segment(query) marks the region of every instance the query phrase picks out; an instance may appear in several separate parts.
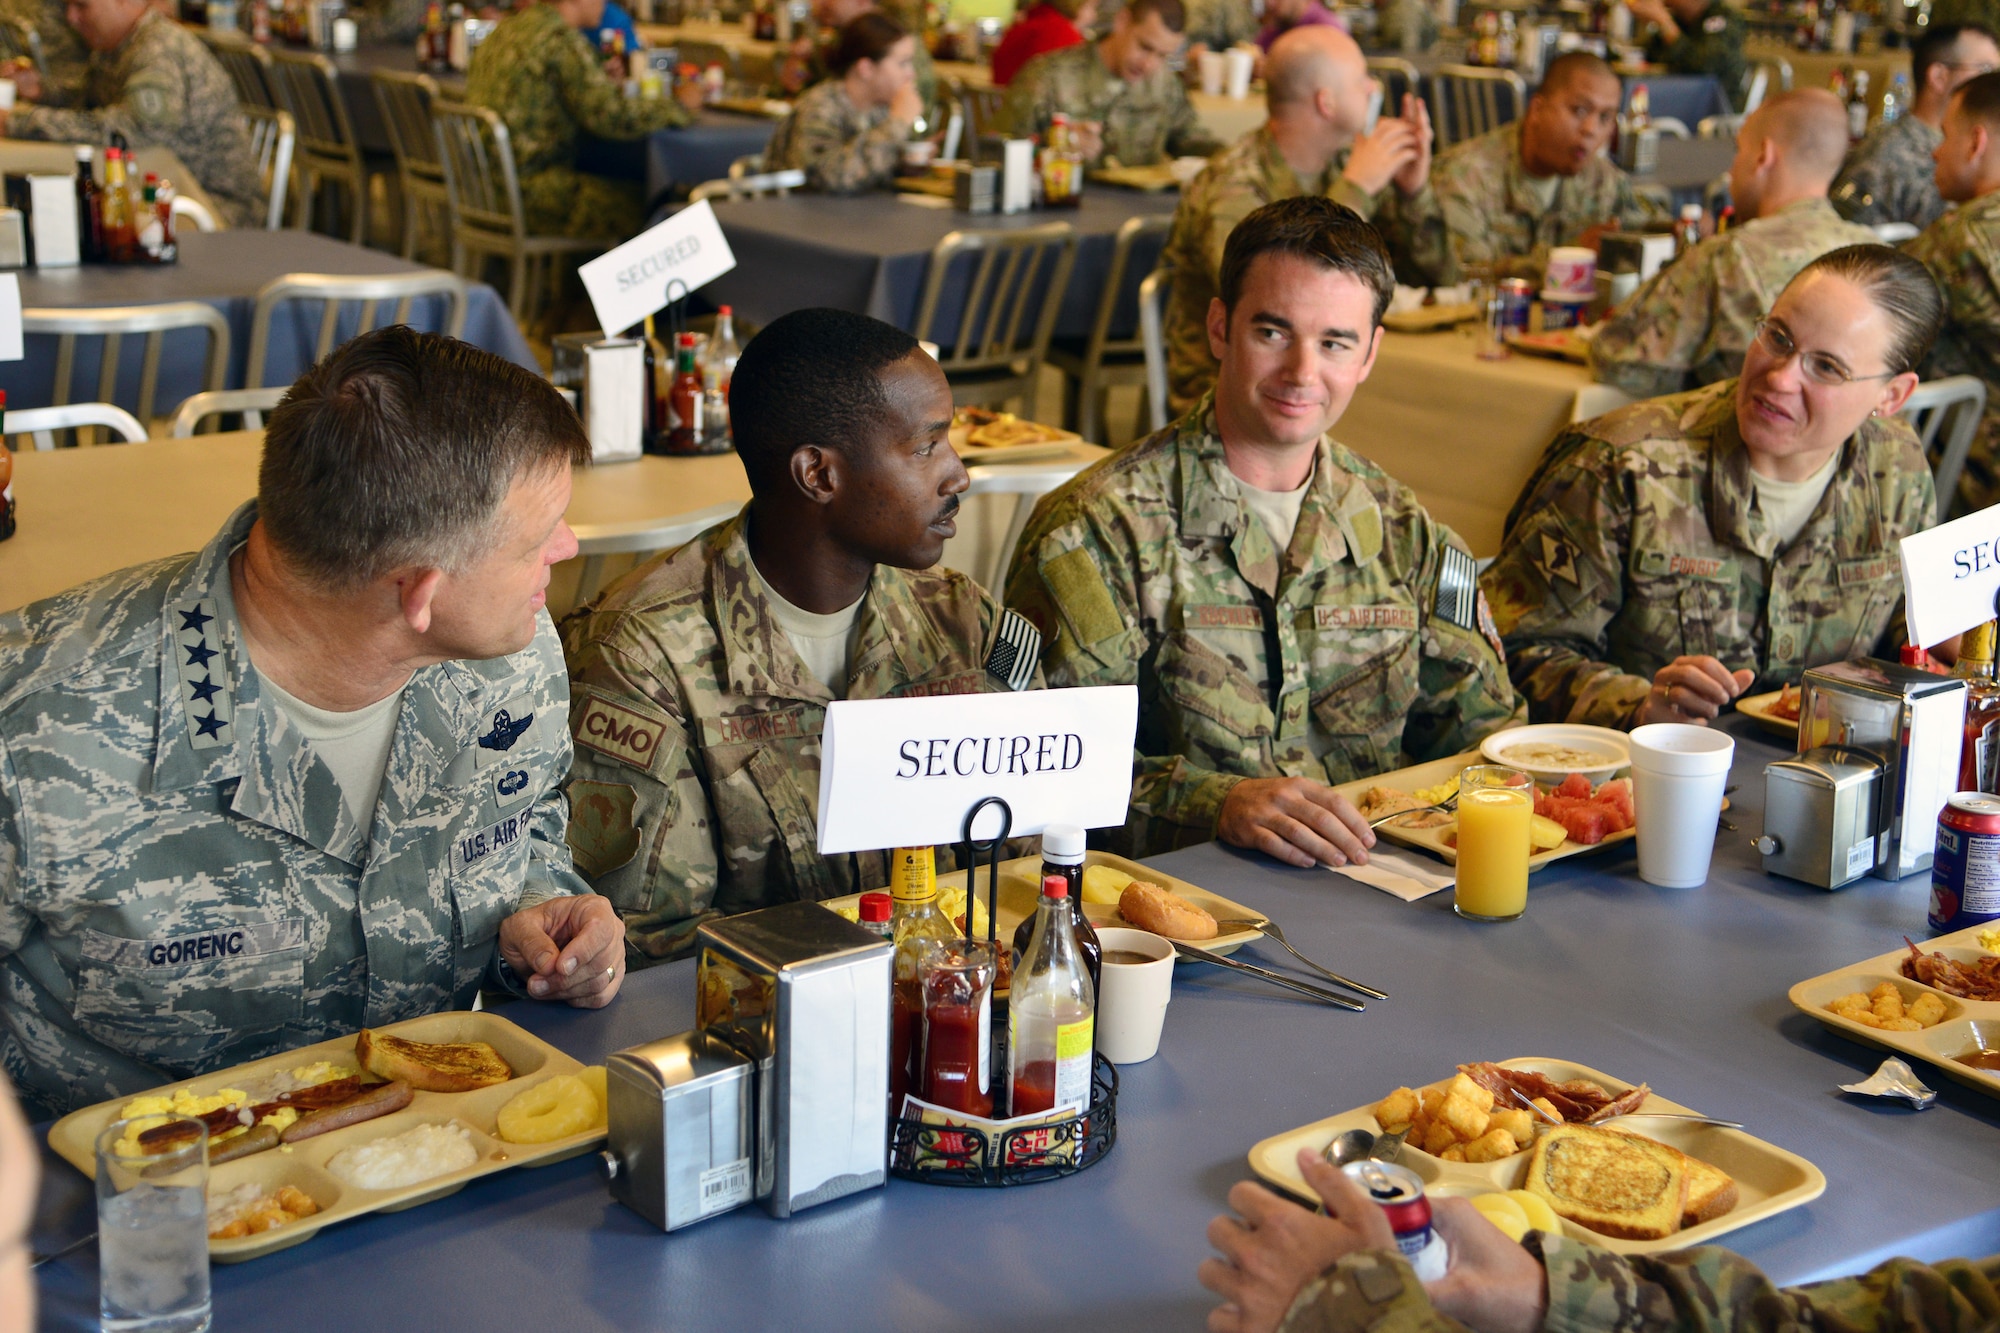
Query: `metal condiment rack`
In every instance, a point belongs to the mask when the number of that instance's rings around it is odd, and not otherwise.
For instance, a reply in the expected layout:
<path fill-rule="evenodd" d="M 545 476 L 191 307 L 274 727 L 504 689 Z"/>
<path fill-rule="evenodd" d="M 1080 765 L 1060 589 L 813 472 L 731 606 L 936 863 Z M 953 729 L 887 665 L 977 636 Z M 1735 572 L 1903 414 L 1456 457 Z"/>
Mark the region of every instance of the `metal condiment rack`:
<path fill-rule="evenodd" d="M 974 1128 L 931 1124 L 918 1119 L 895 1117 L 890 1122 L 890 1173 L 900 1178 L 929 1184 L 958 1187 L 998 1187 L 1032 1184 L 1076 1174 L 1102 1160 L 1116 1143 L 1117 1070 L 1101 1053 L 1093 1052 L 1090 1102 L 1084 1114 L 1003 1132 L 998 1152 L 991 1152 L 988 1133 Z M 965 941 L 972 943 L 977 870 L 982 857 L 988 866 L 987 943 L 999 949 L 997 908 L 998 868 L 1011 827 L 1011 807 L 998 796 L 983 798 L 966 813 L 958 852 L 966 873 Z M 994 1073 L 996 1113 L 1005 1081 L 1007 1030 L 1004 1005 L 994 1005 L 990 1066 Z M 992 839 L 974 839 L 973 823 L 988 806 L 998 806 L 1002 820 Z M 1047 1146 L 1037 1146 L 1046 1135 Z"/>

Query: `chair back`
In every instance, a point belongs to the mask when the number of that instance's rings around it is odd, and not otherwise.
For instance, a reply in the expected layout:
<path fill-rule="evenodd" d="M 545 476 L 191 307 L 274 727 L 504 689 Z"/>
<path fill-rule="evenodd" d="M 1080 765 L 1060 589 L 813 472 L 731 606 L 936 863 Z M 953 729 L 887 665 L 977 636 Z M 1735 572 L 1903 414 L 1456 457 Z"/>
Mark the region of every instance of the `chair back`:
<path fill-rule="evenodd" d="M 793 189 L 802 188 L 806 182 L 806 174 L 803 169 L 794 168 L 780 171 L 729 177 L 705 182 L 690 191 L 689 199 L 691 203 L 707 200 L 729 202 L 768 195 L 788 195 Z"/>
<path fill-rule="evenodd" d="M 23 309 L 22 330 L 26 337 L 54 336 L 58 344 L 50 401 L 55 406 L 70 405 L 80 337 L 102 339 L 94 398 L 101 403 L 117 402 L 124 337 L 144 334 L 136 408 L 138 418 L 150 420 L 154 414 L 160 363 L 167 333 L 179 330 L 195 330 L 207 333 L 202 384 L 205 389 L 221 389 L 229 363 L 231 338 L 227 320 L 216 308 L 198 300 L 128 307 Z M 15 413 L 7 414 L 10 431 Z"/>
<path fill-rule="evenodd" d="M 280 105 L 294 117 L 298 155 L 305 160 L 324 158 L 335 164 L 361 169 L 361 155 L 339 87 L 337 70 L 326 56 L 308 52 L 280 51 L 273 56 L 271 66 Z"/>
<path fill-rule="evenodd" d="M 1164 334 L 1164 313 L 1170 290 L 1171 281 L 1165 269 L 1157 268 L 1142 281 L 1139 290 L 1139 321 L 1146 372 L 1146 395 L 1152 432 L 1164 429 L 1169 423 L 1169 379 Z"/>
<path fill-rule="evenodd" d="M 1690 129 L 1685 122 L 1676 117 L 1662 115 L 1649 117 L 1651 125 L 1664 137 L 1686 140 L 1692 137 Z"/>
<path fill-rule="evenodd" d="M 1594 383 L 1579 387 L 1575 392 L 1569 421 L 1573 424 L 1588 421 L 1636 401 L 1632 395 L 1612 385 Z"/>
<path fill-rule="evenodd" d="M 1156 237 L 1163 246 L 1174 220 L 1171 214 L 1129 217 L 1116 233 L 1112 255 L 1085 351 L 1086 361 L 1100 362 L 1106 354 L 1137 354 L 1143 351 L 1143 334 L 1138 317 L 1136 288 L 1130 301 L 1125 299 L 1125 280 L 1135 249 Z M 1113 339 L 1110 330 L 1120 326 L 1131 329 L 1129 336 Z"/>
<path fill-rule="evenodd" d="M 201 426 L 209 419 L 232 413 L 242 414 L 244 429 L 259 430 L 264 426 L 263 414 L 275 408 L 290 389 L 288 385 L 254 389 L 208 391 L 192 395 L 183 401 L 169 422 L 169 438 L 189 438 L 201 432 Z"/>
<path fill-rule="evenodd" d="M 1371 57 L 1366 60 L 1367 71 L 1382 85 L 1383 95 L 1382 115 L 1394 117 L 1400 115 L 1404 96 L 1413 94 L 1422 96 L 1422 75 L 1415 65 L 1406 59 L 1391 57 Z"/>
<path fill-rule="evenodd" d="M 171 202 L 171 213 L 175 219 L 186 218 L 191 222 L 197 232 L 212 233 L 219 229 L 217 220 L 207 207 L 192 197 L 176 193 Z"/>
<path fill-rule="evenodd" d="M 762 174 L 765 169 L 765 159 L 762 152 L 740 156 L 733 160 L 728 168 L 727 175 L 730 180 L 737 180 L 748 176 Z"/>
<path fill-rule="evenodd" d="M 1870 224 L 1870 228 L 1884 245 L 1896 245 L 1920 235 L 1920 229 L 1909 222 L 1894 221 L 1877 224 Z"/>
<path fill-rule="evenodd" d="M 243 110 L 248 121 L 254 159 L 257 165 L 260 183 L 266 195 L 265 228 L 274 231 L 282 228 L 289 190 L 296 139 L 295 122 L 289 112 L 278 109 L 245 106 Z"/>
<path fill-rule="evenodd" d="M 1040 465 L 974 466 L 967 469 L 971 484 L 963 494 L 965 498 L 983 495 L 1013 494 L 1019 497 L 1012 519 L 986 569 L 966 571 L 997 597 L 1001 594 L 1016 547 L 1039 499 L 1073 479 L 1087 465 L 1079 462 Z"/>
<path fill-rule="evenodd" d="M 110 403 L 81 403 L 7 412 L 4 430 L 5 437 L 32 437 L 38 450 L 45 451 L 55 449 L 55 431 L 102 426 L 116 433 L 125 444 L 148 439 L 145 427 L 129 413 Z"/>
<path fill-rule="evenodd" d="M 1445 63 L 1432 76 L 1431 82 L 1440 123 L 1437 128 L 1440 148 L 1486 133 L 1516 120 L 1523 114 L 1528 94 L 1524 80 L 1512 70 Z"/>
<path fill-rule="evenodd" d="M 1968 454 L 1985 412 L 1987 393 L 1985 382 L 1976 376 L 1955 376 L 1918 384 L 1899 414 L 1915 429 L 1927 456 L 1933 460 L 1934 486 L 1937 498 L 1937 518 L 1941 522 L 1950 517 L 1957 498 L 1957 487 Z"/>
<path fill-rule="evenodd" d="M 490 109 L 440 99 L 432 104 L 432 115 L 446 187 L 451 224 L 455 233 L 469 228 L 524 239 L 527 233 L 519 183 L 509 132 L 500 117 Z"/>
<path fill-rule="evenodd" d="M 1761 61 L 1751 67 L 1741 91 L 1740 109 L 1745 114 L 1758 108 L 1769 92 L 1773 71 L 1771 66 Z"/>
<path fill-rule="evenodd" d="M 968 160 L 981 160 L 981 150 L 1007 134 L 1003 120 L 1006 89 L 989 87 L 977 88 L 968 86 L 963 88 L 961 95 L 964 122 L 965 156 Z"/>
<path fill-rule="evenodd" d="M 423 297 L 441 297 L 446 303 L 446 315 L 437 331 L 455 338 L 462 334 L 467 304 L 467 284 L 457 276 L 437 269 L 377 276 L 353 276 L 301 273 L 284 275 L 266 284 L 258 293 L 254 309 L 245 384 L 250 389 L 263 388 L 273 317 L 279 308 L 292 300 L 324 302 L 314 351 L 306 362 L 316 361 L 345 340 L 385 324 L 408 323 L 413 301 Z M 357 324 L 343 330 L 341 317 L 347 305 L 360 305 Z M 394 302 L 392 319 L 379 318 L 384 302 Z"/>
<path fill-rule="evenodd" d="M 247 108 L 280 109 L 271 68 L 273 61 L 269 51 L 241 36 L 221 33 L 205 28 L 195 28 L 195 32 L 206 44 L 229 75 L 238 93 L 239 102 Z"/>
<path fill-rule="evenodd" d="M 948 377 L 1002 371 L 1033 377 L 1044 358 L 1075 260 L 1076 234 L 1067 222 L 1054 222 L 1017 230 L 964 229 L 946 234 L 932 249 L 914 331 L 915 337 L 937 344 L 943 353 L 939 360 Z M 956 311 L 946 309 L 947 293 L 956 299 Z M 956 312 L 956 321 L 948 324 L 941 316 Z"/>
<path fill-rule="evenodd" d="M 443 167 L 431 109 L 440 96 L 436 81 L 426 74 L 377 69 L 371 76 L 373 91 L 382 112 L 385 129 L 400 173 L 407 177 L 420 177 L 443 184 Z"/>
<path fill-rule="evenodd" d="M 1721 139 L 1734 142 L 1747 116 L 1747 112 L 1727 115 L 1714 115 L 1702 118 L 1696 126 L 1696 137 L 1704 139 Z"/>

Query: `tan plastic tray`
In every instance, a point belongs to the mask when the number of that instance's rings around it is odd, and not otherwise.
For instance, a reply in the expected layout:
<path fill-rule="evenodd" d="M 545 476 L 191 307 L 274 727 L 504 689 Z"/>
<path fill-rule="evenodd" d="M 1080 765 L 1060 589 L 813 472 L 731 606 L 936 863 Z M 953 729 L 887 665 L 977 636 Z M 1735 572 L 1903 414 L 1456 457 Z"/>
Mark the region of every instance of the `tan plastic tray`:
<path fill-rule="evenodd" d="M 1981 1049 L 2000 1050 L 2000 1001 L 1980 1001 L 1957 997 L 1903 976 L 1900 962 L 1909 956 L 1907 946 L 1795 984 L 1787 997 L 1801 1011 L 1860 1042 L 1926 1061 L 1959 1083 L 1991 1095 L 2000 1096 L 2000 1071 L 1983 1070 L 1960 1064 L 1955 1057 Z M 1916 1032 L 1889 1032 L 1870 1028 L 1829 1011 L 1824 1006 L 1835 998 L 1857 990 L 1867 992 L 1883 981 L 1893 982 L 1904 994 L 1906 1005 L 1928 990 L 1940 995 L 1946 1006 L 1946 1016 L 1936 1026 Z M 1977 943 L 1977 935 L 1990 924 L 1943 935 L 1918 945 L 1927 953 L 1941 953 L 1966 963 L 1988 955 Z"/>
<path fill-rule="evenodd" d="M 1729 1213 L 1659 1240 L 1633 1241 L 1605 1236 L 1565 1220 L 1563 1226 L 1567 1235 L 1621 1253 L 1647 1253 L 1700 1244 L 1811 1201 L 1824 1192 L 1827 1181 L 1820 1169 L 1805 1159 L 1742 1131 L 1682 1122 L 1644 1121 L 1643 1136 L 1664 1143 L 1726 1172 L 1736 1180 L 1740 1199 Z M 1301 1147 L 1319 1153 L 1340 1133 L 1357 1127 L 1380 1132 L 1369 1105 L 1266 1139 L 1250 1150 L 1248 1163 L 1263 1180 L 1315 1204 L 1317 1199 L 1298 1172 L 1295 1158 Z M 1448 1162 L 1406 1145 L 1397 1161 L 1423 1178 L 1428 1194 L 1463 1197 L 1523 1187 L 1531 1149 L 1500 1161 L 1476 1165 Z M 1556 1081 L 1588 1078 L 1616 1094 L 1635 1086 L 1580 1064 L 1552 1058 L 1524 1057 L 1498 1062 L 1505 1068 L 1538 1072 Z M 1693 1109 L 1652 1093 L 1641 1110 L 1685 1113 Z"/>
<path fill-rule="evenodd" d="M 1381 786 L 1400 791 L 1412 792 L 1437 785 L 1470 766 L 1491 762 L 1475 751 L 1339 785 L 1333 789 L 1359 805 L 1361 795 L 1371 787 Z M 1392 823 L 1376 828 L 1377 836 L 1396 844 L 1430 853 L 1455 866 L 1458 851 L 1445 841 L 1444 835 L 1455 830 L 1455 823 L 1428 828 L 1401 828 Z M 1568 839 L 1554 849 L 1531 854 L 1528 865 L 1531 873 L 1555 861 L 1582 855 L 1595 854 L 1635 838 L 1635 828 L 1611 834 L 1595 845 L 1580 844 Z"/>
<path fill-rule="evenodd" d="M 1798 718 L 1779 716 L 1773 709 L 1783 690 L 1739 698 L 1735 703 L 1735 711 L 1749 718 L 1766 731 L 1795 742 L 1799 729 Z"/>
<path fill-rule="evenodd" d="M 962 461 L 970 464 L 1022 462 L 1065 454 L 1084 442 L 1081 436 L 1073 432 L 1039 423 L 1032 423 L 1053 434 L 1053 438 L 1015 445 L 996 446 L 974 445 L 968 442 L 974 426 L 953 424 L 948 431 L 949 442 Z"/>
<path fill-rule="evenodd" d="M 1169 161 L 1143 166 L 1118 166 L 1093 169 L 1087 173 L 1089 181 L 1150 193 L 1157 193 L 1179 188 L 1180 182 L 1174 173 L 1173 162 Z"/>
<path fill-rule="evenodd" d="M 1094 850 L 1086 852 L 1085 865 L 1106 865 L 1176 893 L 1219 919 L 1259 919 L 1263 913 L 1134 861 Z M 997 912 L 999 939 L 1010 942 L 1019 923 L 1033 913 L 1039 894 L 1040 857 L 1024 857 L 1001 862 Z M 1211 940 L 1189 941 L 1213 953 L 1228 954 L 1263 936 L 1261 930 L 1226 930 Z M 1094 926 L 1127 926 L 1114 905 L 1085 904 L 1085 914 Z M 963 889 L 966 876 L 962 870 L 940 874 L 939 887 Z M 852 907 L 858 904 L 859 894 L 825 900 L 826 907 Z M 988 873 L 982 866 L 977 883 L 981 902 L 985 900 Z"/>
<path fill-rule="evenodd" d="M 389 1025 L 376 1030 L 427 1043 L 483 1041 L 492 1045 L 516 1073 L 509 1082 L 465 1093 L 416 1092 L 411 1105 L 397 1113 L 215 1166 L 210 1173 L 210 1196 L 252 1181 L 270 1190 L 292 1184 L 320 1205 L 318 1214 L 272 1230 L 240 1238 L 210 1241 L 210 1259 L 221 1264 L 246 1261 L 304 1242 L 326 1226 L 368 1213 L 401 1211 L 454 1193 L 476 1178 L 514 1167 L 547 1165 L 586 1152 L 606 1140 L 603 1129 L 544 1144 L 511 1144 L 497 1138 L 496 1119 L 500 1108 L 523 1090 L 551 1076 L 576 1073 L 581 1063 L 505 1019 L 486 1012 L 448 1012 Z M 454 1122 L 467 1126 L 480 1157 L 470 1168 L 398 1190 L 364 1190 L 348 1184 L 326 1169 L 326 1162 L 342 1149 L 401 1133 L 419 1124 Z M 355 1065 L 354 1037 L 334 1039 L 150 1090 L 163 1096 L 188 1087 L 202 1094 L 267 1078 L 281 1071 L 322 1060 Z M 71 1113 L 56 1122 L 48 1134 L 51 1149 L 87 1175 L 94 1175 L 95 1137 L 133 1097 L 122 1097 Z"/>
<path fill-rule="evenodd" d="M 1479 317 L 1481 312 L 1477 303 L 1460 302 L 1429 305 L 1384 315 L 1382 325 L 1393 332 L 1418 333 L 1448 329 Z"/>

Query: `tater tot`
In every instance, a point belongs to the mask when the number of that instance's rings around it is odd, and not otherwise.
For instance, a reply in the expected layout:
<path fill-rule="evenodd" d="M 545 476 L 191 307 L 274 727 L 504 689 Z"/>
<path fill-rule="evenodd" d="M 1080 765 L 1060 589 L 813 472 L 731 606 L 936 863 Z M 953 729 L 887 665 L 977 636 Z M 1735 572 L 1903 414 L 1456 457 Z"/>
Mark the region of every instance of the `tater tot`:
<path fill-rule="evenodd" d="M 1880 1025 L 1881 1030 L 1890 1031 L 1923 1031 L 1925 1024 L 1908 1016 L 1904 1017 L 1881 1020 Z"/>
<path fill-rule="evenodd" d="M 1476 1083 L 1467 1075 L 1460 1073 L 1446 1086 L 1447 1097 L 1459 1097 L 1482 1110 L 1490 1111 L 1495 1101 L 1494 1094 L 1488 1089 Z"/>
<path fill-rule="evenodd" d="M 1889 994 L 1874 996 L 1872 1011 L 1876 1018 L 1885 1021 L 1900 1019 L 1905 1016 L 1905 1009 L 1901 994 L 1893 991 Z"/>
<path fill-rule="evenodd" d="M 1532 1145 L 1535 1133 L 1535 1116 L 1526 1109 L 1494 1110 L 1489 1121 L 1488 1135 L 1498 1130 L 1508 1133 L 1518 1146 L 1524 1148 Z"/>
<path fill-rule="evenodd" d="M 1400 1087 L 1374 1107 L 1374 1117 L 1383 1129 L 1393 1132 L 1411 1123 L 1417 1115 L 1420 1105 L 1417 1094 L 1409 1087 Z"/>
<path fill-rule="evenodd" d="M 1531 1098 L 1531 1104 L 1541 1110 L 1552 1121 L 1559 1122 L 1564 1119 L 1553 1102 L 1545 1097 Z"/>
<path fill-rule="evenodd" d="M 1468 1162 L 1466 1145 L 1454 1144 L 1447 1148 L 1439 1155 L 1441 1160 L 1457 1162 Z"/>
<path fill-rule="evenodd" d="M 1947 1010 L 1942 998 L 1934 994 L 1927 993 L 1921 996 L 1906 1009 L 1906 1017 L 1914 1020 L 1924 1027 L 1930 1027 L 1942 1021 Z"/>
<path fill-rule="evenodd" d="M 1868 1010 L 1872 1010 L 1872 1001 L 1866 993 L 1856 991 L 1839 997 L 1827 1004 L 1828 1009 L 1837 1013 Z"/>
<path fill-rule="evenodd" d="M 1488 1111 L 1462 1098 L 1454 1096 L 1447 1099 L 1439 1113 L 1440 1120 L 1448 1125 L 1459 1141 L 1470 1142 L 1487 1132 L 1490 1115 Z"/>
<path fill-rule="evenodd" d="M 1879 1028 L 1883 1026 L 1883 1021 L 1875 1016 L 1872 1012 L 1860 1011 L 1845 1016 L 1852 1021 L 1870 1028 Z"/>
<path fill-rule="evenodd" d="M 1440 1120 L 1430 1126 L 1423 1144 L 1424 1150 L 1434 1155 L 1440 1155 L 1448 1148 L 1456 1146 L 1458 1140 L 1450 1125 Z"/>
<path fill-rule="evenodd" d="M 1900 997 L 1900 992 L 1893 982 L 1884 981 L 1876 985 L 1868 994 L 1872 1000 L 1880 999 L 1887 995 L 1894 995 Z"/>
<path fill-rule="evenodd" d="M 1441 1087 L 1425 1088 L 1419 1095 L 1421 1109 L 1427 1116 L 1435 1116 L 1438 1109 L 1443 1103 L 1447 1095 L 1446 1089 Z"/>
<path fill-rule="evenodd" d="M 1464 1160 L 1469 1163 L 1481 1163 L 1501 1160 L 1512 1155 L 1519 1149 L 1512 1135 L 1503 1129 L 1495 1128 L 1464 1145 Z"/>

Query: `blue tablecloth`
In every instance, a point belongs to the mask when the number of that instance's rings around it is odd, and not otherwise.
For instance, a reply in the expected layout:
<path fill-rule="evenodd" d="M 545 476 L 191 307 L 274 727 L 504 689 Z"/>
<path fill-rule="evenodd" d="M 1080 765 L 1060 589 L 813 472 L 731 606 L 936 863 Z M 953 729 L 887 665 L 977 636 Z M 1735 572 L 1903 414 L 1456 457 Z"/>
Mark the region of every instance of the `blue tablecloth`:
<path fill-rule="evenodd" d="M 182 235 L 180 263 L 164 267 L 88 265 L 70 269 L 22 270 L 20 284 L 23 307 L 70 308 L 139 305 L 198 299 L 222 311 L 231 325 L 231 360 L 225 388 L 243 388 L 256 292 L 265 284 L 284 274 L 387 275 L 424 271 L 424 267 L 383 252 L 300 231 L 236 230 Z M 540 367 L 499 293 L 485 283 L 474 283 L 468 297 L 463 339 L 532 370 Z M 263 384 L 287 384 L 310 364 L 317 343 L 320 303 L 293 302 L 273 322 Z M 175 332 L 165 337 L 154 411 L 165 416 L 184 398 L 202 390 L 206 334 Z M 22 361 L 0 363 L 0 385 L 13 409 L 51 404 L 56 338 L 30 335 Z M 80 338 L 70 401 L 96 400 L 102 339 Z M 143 338 L 124 339 L 117 403 L 136 411 Z M 410 324 L 423 330 L 443 327 L 443 301 L 429 299 L 413 303 Z M 359 305 L 344 316 L 343 336 L 358 326 Z"/>
<path fill-rule="evenodd" d="M 1830 1182 L 1823 1198 L 1725 1238 L 1784 1283 L 1848 1272 L 1900 1253 L 1927 1259 L 2000 1251 L 2000 1102 L 1924 1070 L 1940 1101 L 1925 1113 L 1837 1093 L 1882 1058 L 1791 1009 L 1785 992 L 1792 983 L 1922 936 L 1928 881 L 1865 882 L 1833 894 L 1762 874 L 1749 842 L 1762 826 L 1762 765 L 1782 752 L 1743 731 L 1733 778 L 1739 784 L 1706 888 L 1665 891 L 1636 880 L 1630 845 L 1542 870 L 1523 920 L 1476 926 L 1453 917 L 1446 892 L 1410 905 L 1324 871 L 1296 871 L 1214 843 L 1159 859 L 1163 869 L 1271 914 L 1310 957 L 1391 993 L 1363 1014 L 1344 1013 L 1214 968 L 1179 967 L 1160 1056 L 1121 1071 L 1117 1146 L 1101 1165 L 1065 1182 L 978 1194 L 901 1182 L 778 1221 L 751 1207 L 667 1237 L 608 1198 L 593 1157 L 494 1176 L 423 1208 L 341 1224 L 296 1248 L 214 1272 L 217 1328 L 351 1333 L 358 1315 L 391 1328 L 623 1329 L 1034 1328 L 1148 1333 L 1199 1328 L 1213 1300 L 1195 1281 L 1206 1225 L 1247 1170 L 1244 1153 L 1258 1140 L 1448 1073 L 1457 1061 L 1537 1055 L 1572 1059 L 1721 1116 L 1820 1165 Z M 692 1026 L 695 971 L 686 961 L 636 975 L 603 1013 L 513 1005 L 506 1015 L 585 1061 Z M 96 1251 L 89 1246 L 40 1270 L 46 1328 L 95 1329 Z M 92 1227 L 87 1182 L 51 1158 L 33 1244 L 44 1253 Z M 1261 943 L 1241 956 L 1282 968 L 1290 956 Z"/>
<path fill-rule="evenodd" d="M 1710 74 L 1690 75 L 1657 74 L 1642 76 L 1627 76 L 1622 79 L 1624 94 L 1620 107 L 1629 107 L 1632 89 L 1642 83 L 1648 90 L 1649 112 L 1653 117 L 1666 116 L 1680 120 L 1692 133 L 1702 119 L 1710 116 L 1728 114 L 1731 109 L 1724 99 L 1718 80 Z"/>

